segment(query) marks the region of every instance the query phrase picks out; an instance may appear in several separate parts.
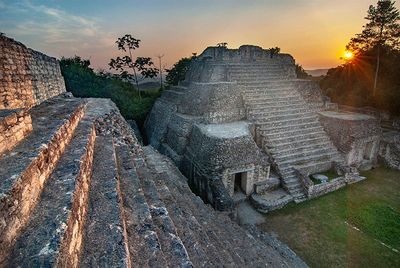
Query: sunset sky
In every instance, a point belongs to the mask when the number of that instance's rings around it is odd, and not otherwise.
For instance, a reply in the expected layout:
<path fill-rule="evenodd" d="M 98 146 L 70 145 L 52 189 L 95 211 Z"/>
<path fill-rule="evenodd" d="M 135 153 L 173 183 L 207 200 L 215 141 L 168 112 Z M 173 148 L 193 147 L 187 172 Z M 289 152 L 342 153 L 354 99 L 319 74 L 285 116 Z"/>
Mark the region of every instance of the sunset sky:
<path fill-rule="evenodd" d="M 341 63 L 340 58 L 349 39 L 355 34 L 361 31 L 369 4 L 376 4 L 377 0 L 144 0 L 140 1 L 104 0 L 47 0 L 0 0 L 0 31 L 30 47 L 56 57 L 77 55 L 90 59 L 94 68 L 106 68 L 110 58 L 118 54 L 115 44 L 116 38 L 128 33 L 142 40 L 141 46 L 136 55 L 154 57 L 158 54 L 165 54 L 164 61 L 168 67 L 183 56 L 190 56 L 192 52 L 200 53 L 208 46 L 227 41 L 229 48 L 236 48 L 243 44 L 259 45 L 265 48 L 280 46 L 283 52 L 292 54 L 298 63 L 309 69 L 333 67 Z"/>

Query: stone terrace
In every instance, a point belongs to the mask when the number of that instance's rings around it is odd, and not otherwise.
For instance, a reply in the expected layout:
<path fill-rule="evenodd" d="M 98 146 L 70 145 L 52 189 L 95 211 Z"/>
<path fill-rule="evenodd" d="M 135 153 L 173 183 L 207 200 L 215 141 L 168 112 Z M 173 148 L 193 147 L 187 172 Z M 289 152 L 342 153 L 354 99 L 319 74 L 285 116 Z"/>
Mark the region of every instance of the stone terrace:
<path fill-rule="evenodd" d="M 1 223 L 1 266 L 14 267 L 193 267 L 266 267 L 302 267 L 306 266 L 292 251 L 275 239 L 254 229 L 244 229 L 236 224 L 226 215 L 215 211 L 192 193 L 187 184 L 187 180 L 167 157 L 161 155 L 151 147 L 141 147 L 132 130 L 111 101 L 103 99 L 79 99 L 60 96 L 50 99 L 31 109 L 33 131 L 12 150 L 2 155 L 0 159 Z"/>

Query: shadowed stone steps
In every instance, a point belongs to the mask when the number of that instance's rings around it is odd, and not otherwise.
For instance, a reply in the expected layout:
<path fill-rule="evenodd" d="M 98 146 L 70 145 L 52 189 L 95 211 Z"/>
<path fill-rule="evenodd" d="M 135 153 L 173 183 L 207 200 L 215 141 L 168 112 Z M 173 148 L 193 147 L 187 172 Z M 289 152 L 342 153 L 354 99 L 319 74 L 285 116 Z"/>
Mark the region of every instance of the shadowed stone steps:
<path fill-rule="evenodd" d="M 120 179 L 120 184 L 122 199 L 123 213 L 126 224 L 126 228 L 132 267 L 166 267 L 166 261 L 163 254 L 157 233 L 156 233 L 148 205 L 146 201 L 136 169 L 133 163 L 133 157 L 127 145 L 119 145 L 115 147 L 118 166 L 118 172 Z"/>
<path fill-rule="evenodd" d="M 200 198 L 193 195 L 188 187 L 186 180 L 169 160 L 150 147 L 144 147 L 146 161 L 150 169 L 157 169 L 159 176 L 154 180 L 161 197 L 166 205 L 168 210 L 173 209 L 177 210 L 180 214 L 182 210 L 187 218 L 194 218 L 201 225 L 191 229 L 194 232 L 203 229 L 206 234 L 205 239 L 210 240 L 217 250 L 217 254 L 223 254 L 229 253 L 233 260 L 233 263 L 229 262 L 220 263 L 216 266 L 224 266 L 247 267 L 263 267 L 267 266 L 276 267 L 290 267 L 299 265 L 291 260 L 281 261 L 281 256 L 271 252 L 271 247 L 257 239 L 232 222 L 227 216 L 214 212 L 211 207 L 204 205 Z M 190 228 L 190 225 L 181 226 L 178 221 L 175 214 L 170 213 L 171 218 L 176 224 L 181 232 L 186 233 L 186 228 Z M 195 267 L 201 266 L 205 262 L 196 263 L 189 253 L 196 250 L 192 249 L 187 251 Z M 173 200 L 177 203 L 173 206 Z M 198 245 L 203 245 L 200 241 Z M 225 259 L 224 255 L 220 257 Z M 183 238 L 182 241 L 187 241 Z"/>
<path fill-rule="evenodd" d="M 82 255 L 80 262 L 80 267 L 130 267 L 130 261 L 129 252 L 124 230 L 125 228 L 119 205 L 120 201 L 119 184 L 112 138 L 110 135 L 96 137 L 93 164 L 93 171 L 89 194 L 89 205 L 87 218 L 85 226 Z"/>
<path fill-rule="evenodd" d="M 226 265 L 235 265 L 231 255 L 226 251 L 219 252 L 220 244 L 219 246 L 219 241 L 215 241 L 216 234 L 211 232 L 210 228 L 204 229 L 202 225 L 198 221 L 194 215 L 193 209 L 186 205 L 192 201 L 183 198 L 184 194 L 178 191 L 178 186 L 172 185 L 172 192 L 166 184 L 167 179 L 169 181 L 170 173 L 168 169 L 167 170 L 158 172 L 155 182 L 159 193 L 167 208 L 175 224 L 178 226 L 177 231 L 185 246 L 194 265 L 204 267 L 214 267 L 223 263 Z M 151 166 L 163 164 L 162 162 L 153 160 L 160 160 L 151 156 L 152 157 L 148 157 L 148 162 Z M 210 239 L 210 234 L 214 240 Z"/>
<path fill-rule="evenodd" d="M 56 168 L 48 180 L 41 195 L 38 203 L 27 226 L 17 241 L 13 249 L 10 259 L 10 265 L 25 267 L 49 267 L 53 266 L 74 267 L 78 263 L 82 240 L 83 225 L 87 209 L 88 190 L 90 181 L 95 133 L 92 119 L 84 116 L 75 131 L 72 141 L 67 147 Z"/>
<path fill-rule="evenodd" d="M 175 226 L 173 222 L 169 216 L 168 212 L 159 196 L 155 185 L 152 176 L 154 176 L 146 167 L 140 167 L 137 171 L 140 178 L 146 200 L 149 205 L 151 215 L 156 227 L 156 231 L 158 235 L 160 242 L 166 261 L 173 267 L 192 267 L 192 263 L 191 263 L 185 247 L 177 234 Z"/>
<path fill-rule="evenodd" d="M 85 109 L 85 103 L 80 99 L 67 99 L 60 97 L 51 99 L 30 110 L 32 120 L 33 130 L 30 135 L 12 150 L 0 158 L 0 223 L 1 243 L 0 262 L 6 255 L 12 245 L 14 240 L 18 235 L 21 229 L 27 222 L 31 213 L 36 205 L 40 196 L 43 186 L 55 167 L 57 163 L 69 142 L 78 123 L 82 116 Z"/>

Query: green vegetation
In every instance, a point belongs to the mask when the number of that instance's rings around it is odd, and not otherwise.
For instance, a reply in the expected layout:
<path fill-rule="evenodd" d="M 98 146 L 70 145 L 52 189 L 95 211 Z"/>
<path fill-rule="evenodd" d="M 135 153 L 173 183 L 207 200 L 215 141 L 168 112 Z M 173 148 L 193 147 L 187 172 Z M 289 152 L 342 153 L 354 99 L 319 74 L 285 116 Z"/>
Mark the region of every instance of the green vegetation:
<path fill-rule="evenodd" d="M 297 78 L 302 79 L 310 79 L 311 77 L 312 76 L 308 74 L 301 65 L 297 64 L 295 66 L 296 68 L 296 72 Z"/>
<path fill-rule="evenodd" d="M 193 53 L 192 57 L 188 58 L 186 57 L 181 59 L 176 63 L 173 65 L 171 69 L 167 69 L 166 71 L 167 71 L 166 81 L 168 85 L 178 85 L 179 82 L 184 80 L 186 76 L 186 74 L 189 68 L 191 61 L 195 59 L 197 54 Z"/>
<path fill-rule="evenodd" d="M 116 43 L 119 51 L 120 50 L 128 53 L 124 56 L 111 59 L 109 64 L 110 68 L 119 72 L 120 72 L 120 77 L 127 81 L 134 82 L 136 86 L 140 99 L 141 97 L 141 92 L 139 83 L 139 79 L 150 78 L 156 77 L 160 70 L 154 67 L 154 63 L 150 57 L 133 57 L 133 51 L 139 48 L 141 40 L 135 38 L 128 34 L 127 34 L 122 37 L 117 39 Z"/>
<path fill-rule="evenodd" d="M 120 110 L 122 115 L 127 119 L 134 119 L 140 127 L 143 123 L 154 102 L 160 95 L 160 91 L 159 89 L 143 91 L 141 99 L 135 87 L 130 83 L 121 79 L 117 76 L 105 73 L 95 73 L 90 67 L 90 61 L 82 59 L 77 56 L 71 58 L 62 58 L 60 62 L 61 70 L 65 80 L 67 91 L 72 92 L 75 97 L 85 97 L 108 98 L 112 99 L 116 104 Z"/>
<path fill-rule="evenodd" d="M 365 18 L 368 22 L 364 27 L 362 32 L 350 40 L 347 49 L 355 56 L 350 58 L 342 65 L 329 70 L 327 76 L 321 80 L 320 84 L 325 93 L 332 98 L 333 101 L 341 104 L 359 107 L 370 106 L 381 110 L 385 110 L 395 115 L 400 115 L 400 69 L 400 26 L 400 15 L 392 0 L 379 0 L 376 6 L 370 6 Z"/>
<path fill-rule="evenodd" d="M 319 198 L 296 205 L 293 204 L 281 210 L 266 215 L 266 223 L 260 226 L 264 230 L 277 233 L 280 239 L 286 243 L 312 267 L 400 267 L 400 172 L 384 168 L 378 168 L 361 174 L 368 179 L 358 183 L 351 185 Z"/>

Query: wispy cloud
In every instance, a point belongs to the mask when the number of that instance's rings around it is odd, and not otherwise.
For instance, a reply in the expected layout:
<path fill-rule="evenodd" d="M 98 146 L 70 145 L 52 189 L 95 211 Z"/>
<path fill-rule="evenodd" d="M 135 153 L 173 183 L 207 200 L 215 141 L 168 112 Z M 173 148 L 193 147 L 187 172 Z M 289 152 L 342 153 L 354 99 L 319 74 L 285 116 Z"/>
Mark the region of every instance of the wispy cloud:
<path fill-rule="evenodd" d="M 56 45 L 67 46 L 71 49 L 90 43 L 90 46 L 98 47 L 111 45 L 108 41 L 112 38 L 107 38 L 108 34 L 101 31 L 99 26 L 100 20 L 96 18 L 84 17 L 68 13 L 64 10 L 44 5 L 34 5 L 30 0 L 16 1 L 5 4 L 3 0 L 0 0 L 0 8 L 5 15 L 4 18 L 0 18 L 0 25 L 3 25 L 1 30 L 7 34 L 18 37 L 28 36 L 31 40 L 33 37 L 48 45 Z M 11 19 L 7 20 L 7 15 Z"/>

